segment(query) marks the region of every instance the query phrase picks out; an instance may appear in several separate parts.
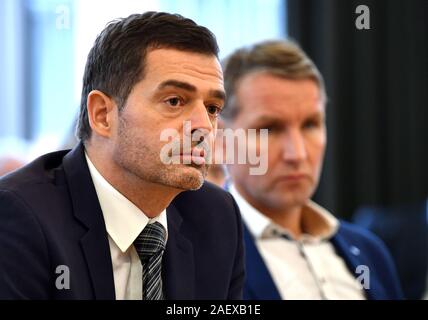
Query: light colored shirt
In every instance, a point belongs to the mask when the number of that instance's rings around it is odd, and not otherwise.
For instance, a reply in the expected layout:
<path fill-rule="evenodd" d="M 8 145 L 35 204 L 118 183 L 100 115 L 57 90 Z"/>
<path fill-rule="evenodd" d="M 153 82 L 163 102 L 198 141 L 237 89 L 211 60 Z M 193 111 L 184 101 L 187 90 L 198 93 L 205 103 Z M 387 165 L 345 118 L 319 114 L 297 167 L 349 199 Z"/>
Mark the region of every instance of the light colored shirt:
<path fill-rule="evenodd" d="M 234 197 L 239 207 L 243 220 L 254 238 L 256 246 L 260 253 L 269 271 L 282 299 L 293 300 L 305 300 L 328 299 L 337 300 L 342 299 L 357 300 L 366 299 L 362 286 L 347 267 L 344 261 L 337 253 L 329 240 L 336 234 L 339 226 L 339 221 L 326 210 L 310 200 L 302 211 L 302 218 L 310 231 L 304 234 L 297 240 L 292 237 L 288 231 L 275 223 L 252 206 L 240 195 L 232 184 L 228 190 Z"/>
<path fill-rule="evenodd" d="M 86 154 L 86 159 L 104 217 L 108 238 L 112 262 L 116 299 L 119 300 L 142 300 L 142 265 L 133 243 L 146 225 L 157 221 L 162 224 L 167 232 L 167 218 L 165 209 L 158 217 L 150 219 L 137 207 L 110 184 L 98 171 Z"/>

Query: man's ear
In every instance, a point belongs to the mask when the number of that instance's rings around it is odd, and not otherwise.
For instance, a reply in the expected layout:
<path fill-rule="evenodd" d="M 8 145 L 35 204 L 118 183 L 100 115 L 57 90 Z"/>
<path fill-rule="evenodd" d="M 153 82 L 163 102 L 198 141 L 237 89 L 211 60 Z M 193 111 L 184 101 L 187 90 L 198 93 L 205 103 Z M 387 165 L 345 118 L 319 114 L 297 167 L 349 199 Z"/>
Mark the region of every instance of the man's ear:
<path fill-rule="evenodd" d="M 115 101 L 111 98 L 102 92 L 98 90 L 94 90 L 89 93 L 87 100 L 87 108 L 89 123 L 93 133 L 106 138 L 110 137 L 112 133 L 112 128 L 114 127 L 117 110 Z"/>

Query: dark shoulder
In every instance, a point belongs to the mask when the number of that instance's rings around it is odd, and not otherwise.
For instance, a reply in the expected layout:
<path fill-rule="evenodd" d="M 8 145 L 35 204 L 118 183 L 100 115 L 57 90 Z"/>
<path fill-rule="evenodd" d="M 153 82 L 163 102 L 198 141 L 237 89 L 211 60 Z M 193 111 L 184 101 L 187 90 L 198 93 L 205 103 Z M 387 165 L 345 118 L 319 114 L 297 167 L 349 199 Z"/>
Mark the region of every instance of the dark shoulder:
<path fill-rule="evenodd" d="M 383 251 L 387 250 L 385 246 L 380 238 L 370 231 L 354 224 L 344 221 L 340 221 L 340 227 L 338 233 L 338 235 L 342 236 L 346 239 L 359 244 L 366 248 L 370 248 L 377 251 Z"/>
<path fill-rule="evenodd" d="M 38 158 L 21 168 L 0 178 L 0 190 L 16 192 L 18 193 L 29 188 L 34 188 L 43 184 L 52 183 L 57 177 L 58 170 L 62 170 L 62 161 L 64 157 L 70 150 L 64 150 L 46 154 Z"/>
<path fill-rule="evenodd" d="M 209 182 L 205 182 L 200 189 L 193 191 L 186 191 L 181 193 L 173 200 L 172 204 L 183 213 L 183 215 L 199 216 L 193 214 L 197 212 L 204 213 L 200 216 L 208 217 L 213 216 L 217 218 L 229 216 L 235 218 L 236 214 L 239 213 L 237 206 L 231 194 L 217 186 Z"/>
<path fill-rule="evenodd" d="M 179 212 L 176 212 L 182 220 L 181 231 L 189 239 L 195 243 L 199 243 L 194 247 L 201 248 L 211 248 L 231 248 L 238 247 L 242 237 L 242 224 L 239 210 L 231 194 L 216 186 L 206 181 L 200 189 L 193 191 L 187 191 L 183 192 L 175 198 L 171 204 Z M 229 250 L 223 250 L 223 253 L 230 252 Z"/>

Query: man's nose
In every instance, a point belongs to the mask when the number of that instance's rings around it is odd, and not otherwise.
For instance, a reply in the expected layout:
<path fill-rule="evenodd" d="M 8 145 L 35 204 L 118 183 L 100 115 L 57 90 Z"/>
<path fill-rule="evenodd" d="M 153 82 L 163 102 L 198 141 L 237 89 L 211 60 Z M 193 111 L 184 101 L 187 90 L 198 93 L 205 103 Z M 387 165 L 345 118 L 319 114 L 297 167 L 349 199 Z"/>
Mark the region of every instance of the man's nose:
<path fill-rule="evenodd" d="M 212 120 L 209 116 L 205 106 L 203 103 L 201 103 L 193 106 L 190 116 L 186 120 L 184 126 L 184 135 L 191 139 L 191 145 L 196 145 L 204 143 L 209 145 L 212 140 L 210 136 L 213 132 L 213 125 Z"/>
<path fill-rule="evenodd" d="M 193 108 L 189 121 L 191 122 L 190 125 L 191 132 L 192 136 L 195 132 L 199 132 L 199 135 L 207 135 L 213 131 L 213 125 L 212 120 L 209 116 L 205 106 L 203 103 L 199 103 Z"/>
<path fill-rule="evenodd" d="M 282 142 L 283 152 L 283 160 L 287 162 L 299 162 L 305 160 L 307 156 L 305 141 L 303 136 L 299 129 L 291 129 L 285 134 Z"/>

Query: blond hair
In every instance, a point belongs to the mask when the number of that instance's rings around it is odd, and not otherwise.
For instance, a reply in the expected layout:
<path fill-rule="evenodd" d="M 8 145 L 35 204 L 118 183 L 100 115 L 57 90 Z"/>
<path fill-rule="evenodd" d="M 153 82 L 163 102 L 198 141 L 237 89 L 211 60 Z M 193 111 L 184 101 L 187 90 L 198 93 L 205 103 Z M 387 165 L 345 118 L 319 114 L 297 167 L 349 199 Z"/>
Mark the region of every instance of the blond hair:
<path fill-rule="evenodd" d="M 280 77 L 288 79 L 311 79 L 315 81 L 320 89 L 323 101 L 326 102 L 326 95 L 324 81 L 319 71 L 313 62 L 303 51 L 298 45 L 290 41 L 267 41 L 256 44 L 252 46 L 239 49 L 233 53 L 223 61 L 224 81 L 225 89 L 228 96 L 225 107 L 222 113 L 222 118 L 226 120 L 230 120 L 234 118 L 238 112 L 239 107 L 233 102 L 238 83 L 245 75 L 255 72 L 265 72 Z"/>

